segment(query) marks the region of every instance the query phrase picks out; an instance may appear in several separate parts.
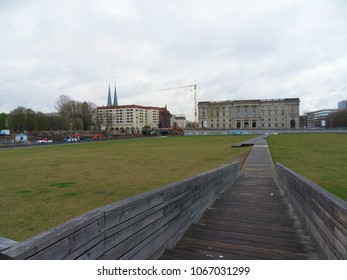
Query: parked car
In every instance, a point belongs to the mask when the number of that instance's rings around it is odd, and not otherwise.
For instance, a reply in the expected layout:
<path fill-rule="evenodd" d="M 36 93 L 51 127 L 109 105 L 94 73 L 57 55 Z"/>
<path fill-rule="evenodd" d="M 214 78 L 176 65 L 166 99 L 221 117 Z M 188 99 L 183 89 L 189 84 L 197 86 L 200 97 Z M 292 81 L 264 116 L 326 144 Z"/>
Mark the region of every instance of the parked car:
<path fill-rule="evenodd" d="M 79 140 L 75 137 L 66 137 L 64 140 L 64 142 L 76 142 Z"/>
<path fill-rule="evenodd" d="M 53 140 L 50 140 L 46 138 L 44 138 L 39 140 L 38 139 L 37 143 L 45 144 L 49 143 L 53 143 Z"/>

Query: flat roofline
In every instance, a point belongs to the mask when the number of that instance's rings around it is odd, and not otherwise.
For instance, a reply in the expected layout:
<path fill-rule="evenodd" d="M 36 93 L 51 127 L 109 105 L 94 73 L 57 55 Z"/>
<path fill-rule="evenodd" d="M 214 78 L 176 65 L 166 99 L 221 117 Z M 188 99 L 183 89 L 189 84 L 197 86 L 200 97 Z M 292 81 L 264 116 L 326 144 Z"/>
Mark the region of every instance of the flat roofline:
<path fill-rule="evenodd" d="M 198 102 L 198 104 L 201 103 L 211 104 L 222 103 L 237 103 L 246 102 L 253 103 L 258 102 L 256 103 L 265 102 L 275 102 L 292 101 L 296 101 L 300 102 L 300 98 L 285 98 L 281 99 L 253 99 L 237 100 L 233 100 L 215 101 L 202 101 Z"/>
<path fill-rule="evenodd" d="M 139 109 L 156 110 L 161 110 L 166 109 L 165 107 L 161 107 L 147 106 L 137 105 L 133 104 L 131 105 L 127 105 L 109 106 L 100 106 L 96 108 L 96 110 L 101 109 L 132 109 L 136 108 Z"/>
<path fill-rule="evenodd" d="M 327 112 L 335 112 L 340 110 L 338 109 L 320 109 L 320 110 L 308 112 L 306 113 L 307 115 L 310 114 L 318 113 Z"/>

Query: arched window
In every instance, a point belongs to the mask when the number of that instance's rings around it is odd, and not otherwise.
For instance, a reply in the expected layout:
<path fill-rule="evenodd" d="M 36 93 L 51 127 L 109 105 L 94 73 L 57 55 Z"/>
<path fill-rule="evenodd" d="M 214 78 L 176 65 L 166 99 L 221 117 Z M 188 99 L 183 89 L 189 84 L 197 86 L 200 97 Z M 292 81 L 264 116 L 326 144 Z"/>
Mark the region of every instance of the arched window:
<path fill-rule="evenodd" d="M 290 124 L 291 128 L 295 128 L 296 122 L 295 124 L 295 120 L 291 120 Z"/>

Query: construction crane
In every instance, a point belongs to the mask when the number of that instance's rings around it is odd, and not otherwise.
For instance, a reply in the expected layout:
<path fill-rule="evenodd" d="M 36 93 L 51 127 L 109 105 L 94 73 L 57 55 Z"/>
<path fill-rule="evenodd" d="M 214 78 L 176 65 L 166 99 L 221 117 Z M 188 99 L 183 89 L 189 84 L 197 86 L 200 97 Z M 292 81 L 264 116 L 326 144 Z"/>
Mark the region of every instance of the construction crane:
<path fill-rule="evenodd" d="M 187 88 L 190 87 L 193 93 L 194 97 L 194 125 L 196 128 L 197 124 L 197 88 L 198 84 L 193 84 L 189 85 L 186 85 L 180 86 L 169 88 L 163 89 L 159 91 L 162 91 L 171 90 L 183 88 Z"/>

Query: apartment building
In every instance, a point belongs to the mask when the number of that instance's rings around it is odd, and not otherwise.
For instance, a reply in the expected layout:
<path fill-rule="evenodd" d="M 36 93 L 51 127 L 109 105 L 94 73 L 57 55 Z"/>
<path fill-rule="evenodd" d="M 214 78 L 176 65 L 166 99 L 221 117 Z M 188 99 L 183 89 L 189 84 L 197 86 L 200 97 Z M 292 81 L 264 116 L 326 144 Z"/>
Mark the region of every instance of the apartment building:
<path fill-rule="evenodd" d="M 141 106 L 139 105 L 124 105 L 120 106 L 104 106 L 96 108 L 96 116 L 97 124 L 101 130 L 111 130 L 109 129 L 117 130 L 137 129 L 141 130 L 143 127 L 147 126 L 151 128 L 159 128 L 160 125 L 167 125 L 168 119 L 170 120 L 167 116 L 171 114 L 166 108 Z"/>

